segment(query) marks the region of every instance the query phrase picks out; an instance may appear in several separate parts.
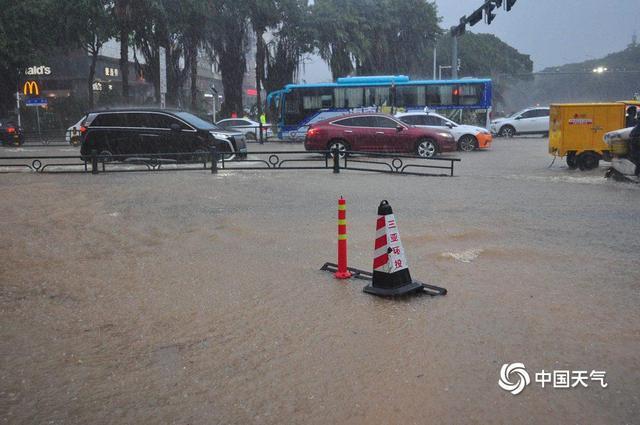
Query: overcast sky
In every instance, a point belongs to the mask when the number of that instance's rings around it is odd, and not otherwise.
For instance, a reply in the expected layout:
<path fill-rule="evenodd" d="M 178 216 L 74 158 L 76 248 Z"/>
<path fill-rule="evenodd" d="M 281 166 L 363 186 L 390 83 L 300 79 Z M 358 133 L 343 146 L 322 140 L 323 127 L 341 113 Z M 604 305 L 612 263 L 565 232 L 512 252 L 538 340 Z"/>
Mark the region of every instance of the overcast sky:
<path fill-rule="evenodd" d="M 491 25 L 481 22 L 472 27 L 471 31 L 481 33 L 492 33 L 521 52 L 530 55 L 534 62 L 534 70 L 540 70 L 547 67 L 602 57 L 609 53 L 624 49 L 631 41 L 634 31 L 640 35 L 640 0 L 518 0 L 510 12 L 500 9 Z M 484 0 L 435 0 L 442 20 L 441 26 L 446 29 L 457 23 L 462 15 L 468 15 L 482 4 Z M 329 81 L 331 77 L 327 66 L 318 58 L 311 58 L 311 63 L 307 64 L 302 77 L 308 82 Z"/>

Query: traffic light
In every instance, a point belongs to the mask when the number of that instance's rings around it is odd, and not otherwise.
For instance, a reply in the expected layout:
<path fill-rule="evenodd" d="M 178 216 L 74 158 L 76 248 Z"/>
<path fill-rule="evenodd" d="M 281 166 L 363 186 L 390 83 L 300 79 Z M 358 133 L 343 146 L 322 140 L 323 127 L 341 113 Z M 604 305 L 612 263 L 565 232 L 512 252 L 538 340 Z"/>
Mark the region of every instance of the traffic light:
<path fill-rule="evenodd" d="M 506 10 L 509 11 L 510 11 L 512 7 L 513 7 L 516 2 L 516 0 L 506 0 Z"/>
<path fill-rule="evenodd" d="M 490 25 L 493 20 L 496 16 L 496 14 L 492 12 L 494 10 L 496 6 L 495 5 L 491 3 L 487 3 L 484 7 L 485 9 L 485 13 L 487 21 L 487 24 Z"/>
<path fill-rule="evenodd" d="M 460 20 L 460 25 L 451 27 L 451 32 L 452 36 L 457 37 L 464 35 L 466 31 L 466 25 L 467 21 L 466 16 L 463 16 Z"/>
<path fill-rule="evenodd" d="M 463 23 L 458 26 L 455 26 L 451 27 L 451 35 L 454 37 L 458 37 L 464 35 L 466 31 L 466 24 Z"/>
<path fill-rule="evenodd" d="M 469 25 L 472 26 L 476 24 L 481 20 L 482 20 L 483 14 L 483 8 L 481 7 L 475 11 L 469 16 L 468 21 Z"/>

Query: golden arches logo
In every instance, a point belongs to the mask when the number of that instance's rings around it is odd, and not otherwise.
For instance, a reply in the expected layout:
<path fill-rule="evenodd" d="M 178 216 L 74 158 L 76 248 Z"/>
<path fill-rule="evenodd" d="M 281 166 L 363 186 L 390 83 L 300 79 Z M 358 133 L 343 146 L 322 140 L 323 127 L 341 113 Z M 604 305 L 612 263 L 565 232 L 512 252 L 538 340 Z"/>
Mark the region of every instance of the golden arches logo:
<path fill-rule="evenodd" d="M 24 95 L 31 95 L 36 94 L 34 95 L 39 95 L 40 91 L 37 82 L 33 81 L 28 81 L 24 83 L 23 90 Z"/>

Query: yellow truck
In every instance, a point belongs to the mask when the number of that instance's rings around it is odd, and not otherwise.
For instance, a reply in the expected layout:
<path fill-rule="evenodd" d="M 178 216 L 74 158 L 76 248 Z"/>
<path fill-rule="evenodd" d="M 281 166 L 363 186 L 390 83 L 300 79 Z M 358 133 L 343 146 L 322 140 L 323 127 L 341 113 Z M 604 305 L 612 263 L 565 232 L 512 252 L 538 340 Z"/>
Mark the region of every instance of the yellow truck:
<path fill-rule="evenodd" d="M 549 135 L 549 153 L 555 156 L 566 157 L 567 166 L 573 169 L 578 167 L 582 170 L 588 170 L 598 167 L 600 159 L 611 160 L 610 147 L 602 140 L 605 133 L 625 127 L 627 108 L 637 106 L 638 102 L 630 101 L 620 101 L 622 102 L 599 103 L 552 104 L 550 108 Z"/>

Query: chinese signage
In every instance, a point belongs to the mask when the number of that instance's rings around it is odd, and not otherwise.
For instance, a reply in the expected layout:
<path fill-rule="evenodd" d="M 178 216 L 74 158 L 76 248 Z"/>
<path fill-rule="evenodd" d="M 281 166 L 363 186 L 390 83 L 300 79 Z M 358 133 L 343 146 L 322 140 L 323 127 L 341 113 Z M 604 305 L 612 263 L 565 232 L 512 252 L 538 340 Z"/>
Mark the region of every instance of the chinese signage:
<path fill-rule="evenodd" d="M 384 215 L 386 222 L 386 226 L 388 250 L 388 273 L 393 273 L 408 268 L 408 267 L 401 241 L 394 214 Z"/>
<path fill-rule="evenodd" d="M 116 77 L 119 75 L 119 71 L 117 68 L 105 67 L 104 70 L 104 75 L 107 77 Z"/>
<path fill-rule="evenodd" d="M 570 124 L 568 125 L 591 125 L 594 121 L 585 114 L 575 114 L 573 118 L 569 119 L 568 123 Z"/>
<path fill-rule="evenodd" d="M 586 388 L 596 386 L 603 388 L 609 387 L 606 381 L 606 371 L 600 370 L 559 370 L 547 371 L 543 369 L 535 374 L 535 383 L 540 385 L 541 388 L 551 387 L 555 389 L 570 389 L 578 387 Z M 512 363 L 503 365 L 500 371 L 500 378 L 498 382 L 499 387 L 506 391 L 516 395 L 523 391 L 525 387 L 531 383 L 531 378 L 523 363 Z"/>
<path fill-rule="evenodd" d="M 92 86 L 93 90 L 96 91 L 109 91 L 113 90 L 113 85 L 100 82 L 94 82 Z"/>

